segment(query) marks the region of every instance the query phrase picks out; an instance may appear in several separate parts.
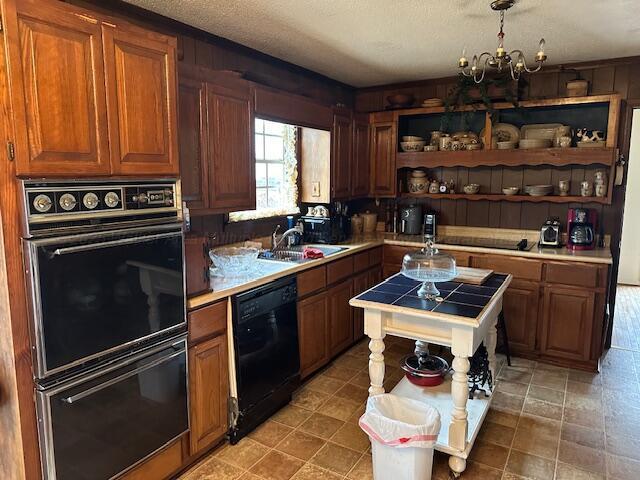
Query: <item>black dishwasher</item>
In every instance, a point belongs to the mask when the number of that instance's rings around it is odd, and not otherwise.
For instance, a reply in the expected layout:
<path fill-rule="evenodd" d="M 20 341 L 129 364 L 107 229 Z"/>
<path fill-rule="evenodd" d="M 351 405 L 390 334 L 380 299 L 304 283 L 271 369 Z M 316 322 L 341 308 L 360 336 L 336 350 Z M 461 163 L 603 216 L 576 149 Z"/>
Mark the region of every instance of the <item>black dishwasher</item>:
<path fill-rule="evenodd" d="M 233 300 L 233 333 L 237 389 L 237 411 L 232 415 L 233 425 L 230 432 L 230 441 L 235 443 L 278 410 L 289 402 L 292 392 L 299 384 L 300 361 L 299 356 L 297 314 L 296 309 L 297 289 L 295 277 L 287 277 L 269 284 L 235 296 Z"/>

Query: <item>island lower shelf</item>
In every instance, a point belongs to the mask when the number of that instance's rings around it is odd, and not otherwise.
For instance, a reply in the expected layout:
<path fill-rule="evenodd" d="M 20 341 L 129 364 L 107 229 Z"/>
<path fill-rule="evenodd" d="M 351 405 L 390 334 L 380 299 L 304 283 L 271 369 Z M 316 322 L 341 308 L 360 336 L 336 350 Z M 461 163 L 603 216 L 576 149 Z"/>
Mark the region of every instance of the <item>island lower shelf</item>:
<path fill-rule="evenodd" d="M 468 400 L 466 405 L 468 416 L 467 446 L 464 453 L 449 446 L 449 425 L 451 421 L 451 413 L 453 409 L 453 401 L 451 393 L 451 375 L 449 375 L 441 385 L 434 387 L 421 387 L 413 385 L 405 377 L 396 385 L 390 393 L 403 397 L 427 403 L 435 408 L 440 412 L 441 422 L 441 429 L 435 446 L 435 450 L 451 455 L 455 455 L 466 459 L 469 454 L 491 404 L 492 396 L 485 397 L 483 393 L 476 393 L 473 400 Z"/>

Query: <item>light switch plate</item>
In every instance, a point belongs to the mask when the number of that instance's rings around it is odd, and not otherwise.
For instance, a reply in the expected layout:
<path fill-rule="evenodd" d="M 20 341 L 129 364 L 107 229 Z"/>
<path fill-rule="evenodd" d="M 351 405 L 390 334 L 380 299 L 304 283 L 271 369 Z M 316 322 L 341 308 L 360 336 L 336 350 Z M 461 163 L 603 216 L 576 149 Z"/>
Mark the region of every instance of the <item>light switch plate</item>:
<path fill-rule="evenodd" d="M 312 196 L 315 197 L 319 197 L 321 196 L 320 189 L 320 182 L 315 181 L 317 182 L 312 182 Z"/>

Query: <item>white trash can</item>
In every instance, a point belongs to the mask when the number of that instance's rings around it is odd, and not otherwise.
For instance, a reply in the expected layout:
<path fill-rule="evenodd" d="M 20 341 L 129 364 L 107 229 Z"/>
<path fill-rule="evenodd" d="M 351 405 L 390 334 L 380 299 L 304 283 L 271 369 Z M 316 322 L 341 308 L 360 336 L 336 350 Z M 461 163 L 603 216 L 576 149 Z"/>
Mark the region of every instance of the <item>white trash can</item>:
<path fill-rule="evenodd" d="M 359 425 L 369 437 L 372 444 L 374 480 L 426 480 L 431 478 L 433 458 L 433 448 L 440 430 L 440 415 L 437 409 L 425 403 L 391 394 L 383 394 L 369 397 L 365 414 L 359 419 Z"/>

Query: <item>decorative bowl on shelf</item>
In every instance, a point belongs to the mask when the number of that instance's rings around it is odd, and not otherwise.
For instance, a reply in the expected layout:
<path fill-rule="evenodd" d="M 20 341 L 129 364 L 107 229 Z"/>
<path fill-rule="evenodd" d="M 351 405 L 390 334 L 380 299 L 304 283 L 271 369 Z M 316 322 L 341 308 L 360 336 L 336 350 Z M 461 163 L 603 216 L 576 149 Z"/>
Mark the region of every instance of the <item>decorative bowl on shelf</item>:
<path fill-rule="evenodd" d="M 468 143 L 465 145 L 465 149 L 468 150 L 480 150 L 482 147 L 483 146 L 479 143 Z"/>
<path fill-rule="evenodd" d="M 502 189 L 503 194 L 507 195 L 509 196 L 518 194 L 519 190 L 520 190 L 519 187 L 512 186 L 514 187 L 506 187 Z"/>
<path fill-rule="evenodd" d="M 417 152 L 422 151 L 427 142 L 424 141 L 404 141 L 399 144 L 404 152 Z"/>
<path fill-rule="evenodd" d="M 246 247 L 221 247 L 209 251 L 209 255 L 214 264 L 217 276 L 232 277 L 241 277 L 250 274 L 255 268 L 257 259 L 259 252 L 258 248 Z"/>
<path fill-rule="evenodd" d="M 528 185 L 524 187 L 524 191 L 531 196 L 545 196 L 549 195 L 553 193 L 553 185 Z"/>
<path fill-rule="evenodd" d="M 387 96 L 387 100 L 392 108 L 397 108 L 406 107 L 411 106 L 414 102 L 415 98 L 413 94 L 396 94 Z"/>
<path fill-rule="evenodd" d="M 414 136 L 409 135 L 405 136 L 402 136 L 402 141 L 405 142 L 410 142 L 423 141 L 424 139 L 425 138 L 418 136 Z"/>
<path fill-rule="evenodd" d="M 438 146 L 436 145 L 425 145 L 424 147 L 424 151 L 427 152 L 433 152 L 438 151 Z"/>
<path fill-rule="evenodd" d="M 400 366 L 405 373 L 406 378 L 414 385 L 426 387 L 440 385 L 443 381 L 450 368 L 447 362 L 443 358 L 433 355 L 426 355 L 422 356 L 412 355 L 407 355 L 401 359 Z"/>
<path fill-rule="evenodd" d="M 479 192 L 480 186 L 479 184 L 470 184 L 463 186 L 463 190 L 465 194 L 475 194 Z"/>
<path fill-rule="evenodd" d="M 502 150 L 511 149 L 515 149 L 517 145 L 517 143 L 513 141 L 500 141 L 498 142 L 497 143 L 497 149 Z"/>

